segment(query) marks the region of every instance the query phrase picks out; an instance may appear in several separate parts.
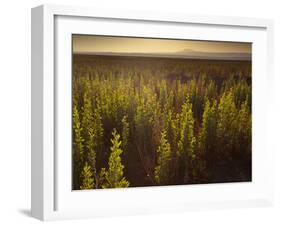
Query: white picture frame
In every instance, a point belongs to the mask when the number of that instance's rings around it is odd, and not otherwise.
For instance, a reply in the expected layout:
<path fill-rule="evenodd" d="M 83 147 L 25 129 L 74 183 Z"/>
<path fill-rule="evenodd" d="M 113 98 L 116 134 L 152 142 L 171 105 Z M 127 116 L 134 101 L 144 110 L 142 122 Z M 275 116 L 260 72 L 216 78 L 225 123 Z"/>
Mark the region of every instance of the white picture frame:
<path fill-rule="evenodd" d="M 273 24 L 272 20 L 234 17 L 188 15 L 164 13 L 121 11 L 50 5 L 44 5 L 32 9 L 32 187 L 31 213 L 33 217 L 43 220 L 49 220 L 93 217 L 180 211 L 199 209 L 265 206 L 273 204 L 272 151 L 266 141 L 266 123 L 269 107 L 266 100 L 270 95 L 270 88 L 272 84 L 273 38 Z M 248 183 L 241 183 L 190 185 L 120 189 L 113 189 L 93 191 L 71 191 L 70 183 L 71 179 L 71 160 L 69 136 L 63 136 L 71 133 L 71 115 L 69 111 L 71 104 L 71 37 L 72 33 L 128 36 L 170 38 L 204 40 L 242 41 L 253 43 L 252 59 L 253 63 L 253 122 L 253 181 Z M 96 206 L 86 204 L 85 200 L 95 200 Z"/>

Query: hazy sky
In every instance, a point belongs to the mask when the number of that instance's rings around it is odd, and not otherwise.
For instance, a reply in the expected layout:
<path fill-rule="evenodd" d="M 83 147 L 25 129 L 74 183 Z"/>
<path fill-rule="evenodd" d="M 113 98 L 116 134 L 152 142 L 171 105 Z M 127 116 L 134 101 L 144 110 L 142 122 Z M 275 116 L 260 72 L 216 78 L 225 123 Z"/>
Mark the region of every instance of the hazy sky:
<path fill-rule="evenodd" d="M 73 35 L 73 52 L 76 53 L 108 52 L 133 53 L 174 53 L 186 51 L 204 52 L 211 53 L 251 53 L 251 43 L 224 42 L 197 41 L 181 40 L 153 39 L 143 38 L 135 38 L 113 37 L 99 36 L 77 35 Z"/>

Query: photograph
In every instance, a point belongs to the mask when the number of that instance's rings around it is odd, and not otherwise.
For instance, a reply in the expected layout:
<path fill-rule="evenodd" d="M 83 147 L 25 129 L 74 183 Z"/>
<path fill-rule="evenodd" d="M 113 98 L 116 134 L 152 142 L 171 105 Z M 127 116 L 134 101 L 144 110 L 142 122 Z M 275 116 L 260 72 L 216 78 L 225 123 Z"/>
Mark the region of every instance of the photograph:
<path fill-rule="evenodd" d="M 137 37 L 105 36 L 98 35 L 72 34 L 72 173 L 72 190 L 140 187 L 221 183 L 252 182 L 252 42 L 240 42 Z"/>

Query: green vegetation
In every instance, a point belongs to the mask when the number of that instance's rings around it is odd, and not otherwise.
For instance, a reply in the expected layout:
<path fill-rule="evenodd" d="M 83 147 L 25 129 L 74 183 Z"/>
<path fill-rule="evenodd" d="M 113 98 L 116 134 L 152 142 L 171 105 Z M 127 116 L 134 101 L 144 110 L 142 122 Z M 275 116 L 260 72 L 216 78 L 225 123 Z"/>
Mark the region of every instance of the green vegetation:
<path fill-rule="evenodd" d="M 81 184 L 80 189 L 93 189 L 94 187 L 94 180 L 93 178 L 91 166 L 89 166 L 87 162 L 86 162 L 83 168 L 82 175 L 81 174 L 82 178 L 82 186 Z"/>
<path fill-rule="evenodd" d="M 72 85 L 73 97 L 73 189 L 123 188 L 128 187 L 162 185 L 169 185 L 247 181 L 251 181 L 251 129 L 252 125 L 251 114 L 251 63 L 244 61 L 223 61 L 128 57 L 73 55 L 73 81 Z"/>
<path fill-rule="evenodd" d="M 120 140 L 120 136 L 116 131 L 114 128 L 112 135 L 113 135 L 113 139 L 111 139 L 112 145 L 111 149 L 111 153 L 108 162 L 108 171 L 104 168 L 101 169 L 100 179 L 102 182 L 102 188 L 118 188 L 127 187 L 129 186 L 129 182 L 123 177 L 123 169 L 124 167 L 121 162 L 121 158 L 120 155 L 124 152 L 120 148 L 122 142 Z"/>
<path fill-rule="evenodd" d="M 166 138 L 166 133 L 165 131 L 161 133 L 161 135 L 160 144 L 157 150 L 157 155 L 158 153 L 157 160 L 157 165 L 155 168 L 155 179 L 157 183 L 157 184 L 164 185 L 169 184 L 171 179 L 170 167 L 171 159 L 171 148 Z"/>

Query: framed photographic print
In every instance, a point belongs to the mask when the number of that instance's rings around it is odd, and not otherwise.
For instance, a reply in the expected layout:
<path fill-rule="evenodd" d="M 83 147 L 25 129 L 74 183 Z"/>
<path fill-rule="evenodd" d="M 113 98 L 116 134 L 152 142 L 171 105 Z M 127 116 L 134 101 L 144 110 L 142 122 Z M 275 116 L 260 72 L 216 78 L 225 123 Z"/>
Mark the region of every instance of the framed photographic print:
<path fill-rule="evenodd" d="M 32 216 L 44 220 L 150 213 L 196 209 L 260 206 L 269 205 L 273 202 L 272 167 L 272 153 L 266 141 L 266 123 L 272 72 L 272 34 L 273 26 L 271 20 L 243 18 L 185 15 L 159 14 L 139 12 L 106 11 L 85 8 L 45 5 L 32 9 Z"/>

